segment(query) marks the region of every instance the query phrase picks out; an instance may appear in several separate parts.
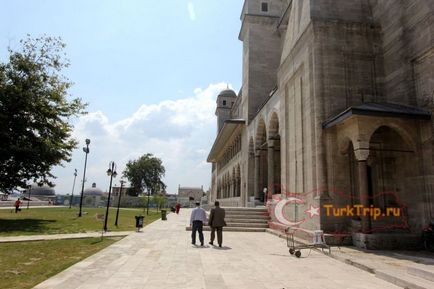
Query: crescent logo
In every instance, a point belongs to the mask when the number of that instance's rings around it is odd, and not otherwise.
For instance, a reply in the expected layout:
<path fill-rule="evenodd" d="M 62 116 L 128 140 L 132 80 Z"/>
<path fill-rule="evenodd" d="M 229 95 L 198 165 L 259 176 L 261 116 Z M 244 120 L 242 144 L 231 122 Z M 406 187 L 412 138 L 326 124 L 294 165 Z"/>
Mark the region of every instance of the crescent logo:
<path fill-rule="evenodd" d="M 297 226 L 301 224 L 306 220 L 304 219 L 299 220 L 301 221 L 293 222 L 286 218 L 284 213 L 284 209 L 287 205 L 294 204 L 304 204 L 304 201 L 301 199 L 293 197 L 289 197 L 288 199 L 283 199 L 279 200 L 275 206 L 274 211 L 275 216 L 278 221 L 283 224 L 289 226 Z"/>

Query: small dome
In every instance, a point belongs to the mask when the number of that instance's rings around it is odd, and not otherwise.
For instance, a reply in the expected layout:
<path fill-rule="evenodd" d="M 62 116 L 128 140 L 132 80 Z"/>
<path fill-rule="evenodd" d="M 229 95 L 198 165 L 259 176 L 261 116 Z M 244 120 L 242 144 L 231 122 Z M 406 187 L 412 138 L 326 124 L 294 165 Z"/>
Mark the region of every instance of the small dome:
<path fill-rule="evenodd" d="M 30 194 L 34 196 L 54 196 L 55 194 L 55 190 L 47 185 L 40 186 L 37 184 L 32 184 Z"/>
<path fill-rule="evenodd" d="M 101 196 L 103 193 L 104 192 L 100 189 L 96 187 L 96 183 L 93 183 L 91 188 L 88 188 L 84 190 L 83 194 L 89 196 Z"/>
<path fill-rule="evenodd" d="M 219 97 L 232 97 L 236 98 L 237 97 L 236 93 L 232 90 L 231 89 L 228 89 L 221 91 L 218 96 Z"/>

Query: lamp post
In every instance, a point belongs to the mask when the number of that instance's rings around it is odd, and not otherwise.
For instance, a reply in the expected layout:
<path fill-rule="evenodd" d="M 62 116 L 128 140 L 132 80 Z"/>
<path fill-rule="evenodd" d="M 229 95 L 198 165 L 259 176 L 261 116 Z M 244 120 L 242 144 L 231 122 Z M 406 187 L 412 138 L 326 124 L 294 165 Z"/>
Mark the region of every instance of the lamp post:
<path fill-rule="evenodd" d="M 81 217 L 82 215 L 82 205 L 84 189 L 85 179 L 86 170 L 87 160 L 88 153 L 90 152 L 89 149 L 90 139 L 85 139 L 86 147 L 83 147 L 83 151 L 85 152 L 85 160 L 83 176 L 82 183 L 82 187 L 80 201 L 79 212 L 78 217 Z"/>
<path fill-rule="evenodd" d="M 73 184 L 71 196 L 70 200 L 69 209 L 71 209 L 72 204 L 73 200 L 73 196 L 75 185 L 77 174 L 77 169 L 75 169 L 74 175 L 74 179 Z"/>
<path fill-rule="evenodd" d="M 29 205 L 31 193 L 32 186 L 30 184 L 29 187 L 29 192 L 28 196 L 27 209 L 29 209 Z"/>
<path fill-rule="evenodd" d="M 121 183 L 119 194 L 117 209 L 115 224 L 115 226 L 118 226 L 118 220 L 119 212 L 121 197 L 122 193 L 123 185 L 125 182 L 124 180 L 120 180 L 120 185 Z"/>
<path fill-rule="evenodd" d="M 116 165 L 112 160 L 109 164 L 109 168 L 107 171 L 107 175 L 110 176 L 109 194 L 108 195 L 107 205 L 105 217 L 104 226 L 104 232 L 107 232 L 107 223 L 109 210 L 111 193 L 113 176 L 114 177 L 118 176 L 117 175 L 116 169 Z"/>

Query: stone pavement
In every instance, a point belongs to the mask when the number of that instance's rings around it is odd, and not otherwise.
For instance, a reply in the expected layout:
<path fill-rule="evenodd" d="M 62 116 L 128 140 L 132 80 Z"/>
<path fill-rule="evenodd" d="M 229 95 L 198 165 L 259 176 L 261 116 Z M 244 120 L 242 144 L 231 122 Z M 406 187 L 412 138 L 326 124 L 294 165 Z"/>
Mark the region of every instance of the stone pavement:
<path fill-rule="evenodd" d="M 101 237 L 102 232 L 87 232 L 85 233 L 80 233 L 62 234 L 40 235 L 16 236 L 0 237 L 0 243 L 17 242 L 35 241 L 50 240 L 73 239 L 91 238 L 96 237 Z M 126 236 L 132 233 L 132 231 L 121 231 L 117 232 L 107 232 L 102 235 L 109 237 L 113 237 Z"/>
<path fill-rule="evenodd" d="M 203 247 L 190 245 L 190 232 L 185 232 L 185 224 L 189 217 L 190 210 L 182 209 L 180 215 L 168 214 L 168 221 L 159 220 L 145 227 L 141 233 L 134 233 L 69 268 L 38 285 L 34 288 L 59 288 L 64 289 L 109 288 L 157 288 L 161 289 L 202 288 L 212 289 L 217 288 L 247 288 L 251 289 L 260 288 L 286 289 L 293 288 L 351 289 L 400 288 L 385 281 L 378 279 L 374 275 L 316 252 L 311 252 L 310 256 L 298 258 L 289 255 L 285 241 L 267 233 L 224 232 L 224 241 L 223 248 L 214 247 L 207 245 Z M 209 238 L 209 233 L 205 233 L 206 242 Z"/>
<path fill-rule="evenodd" d="M 373 274 L 377 277 L 404 288 L 413 289 L 434 289 L 434 253 L 423 251 L 393 251 L 371 250 L 365 250 L 354 247 L 332 247 L 330 257 L 361 269 Z M 283 233 L 273 230 L 267 228 L 267 232 L 271 233 L 285 239 L 286 237 Z M 303 240 L 297 239 L 298 243 L 306 243 Z"/>

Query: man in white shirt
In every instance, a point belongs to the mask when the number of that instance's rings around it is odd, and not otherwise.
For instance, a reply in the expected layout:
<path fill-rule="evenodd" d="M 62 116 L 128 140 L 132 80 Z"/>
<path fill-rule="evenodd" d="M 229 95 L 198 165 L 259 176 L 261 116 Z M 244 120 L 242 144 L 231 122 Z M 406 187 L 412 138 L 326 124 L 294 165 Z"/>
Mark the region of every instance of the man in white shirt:
<path fill-rule="evenodd" d="M 204 209 L 200 207 L 200 203 L 196 201 L 196 208 L 192 210 L 190 221 L 190 225 L 192 228 L 192 244 L 195 245 L 196 241 L 196 231 L 198 231 L 199 235 L 199 239 L 201 243 L 201 246 L 204 246 L 203 225 L 203 223 L 205 223 L 207 219 L 206 217 L 206 213 Z"/>

